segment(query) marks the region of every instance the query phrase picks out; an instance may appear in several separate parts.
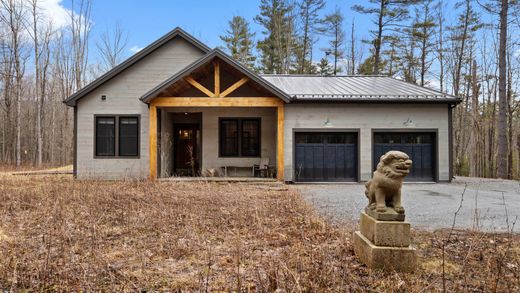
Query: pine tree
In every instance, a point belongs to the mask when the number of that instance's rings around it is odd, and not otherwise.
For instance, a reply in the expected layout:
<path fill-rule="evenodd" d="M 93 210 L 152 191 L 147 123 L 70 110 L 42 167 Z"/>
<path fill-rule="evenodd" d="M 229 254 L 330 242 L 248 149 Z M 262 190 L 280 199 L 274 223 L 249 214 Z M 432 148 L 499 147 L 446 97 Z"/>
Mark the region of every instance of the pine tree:
<path fill-rule="evenodd" d="M 373 74 L 379 74 L 383 41 L 385 36 L 384 32 L 389 30 L 388 29 L 397 25 L 408 17 L 408 5 L 414 4 L 420 1 L 416 0 L 411 0 L 407 1 L 397 0 L 369 0 L 370 3 L 375 4 L 375 6 L 368 6 L 356 5 L 352 6 L 353 10 L 360 13 L 374 15 L 373 23 L 377 26 L 377 30 L 370 30 L 373 38 L 370 42 L 374 48 L 373 52 L 374 56 L 373 69 Z"/>
<path fill-rule="evenodd" d="M 305 73 L 310 73 L 312 51 L 314 39 L 314 34 L 319 28 L 322 21 L 319 17 L 319 13 L 325 6 L 325 0 L 302 0 L 298 4 L 299 14 L 302 24 L 301 49 L 297 57 L 298 73 L 302 74 Z"/>
<path fill-rule="evenodd" d="M 433 40 L 433 37 L 436 32 L 437 22 L 436 24 L 432 9 L 433 0 L 425 0 L 416 10 L 417 19 L 413 24 L 414 32 L 413 36 L 418 45 L 420 53 L 419 52 L 420 70 L 420 85 L 425 86 L 425 77 L 433 61 L 430 57 L 430 55 L 434 49 L 435 44 Z"/>
<path fill-rule="evenodd" d="M 261 33 L 266 37 L 257 43 L 257 47 L 260 52 L 260 68 L 263 73 L 289 73 L 293 65 L 293 61 L 296 47 L 294 7 L 288 4 L 286 0 L 261 0 L 260 11 L 260 15 L 255 16 L 255 21 L 265 29 Z"/>
<path fill-rule="evenodd" d="M 256 58 L 252 53 L 253 45 L 253 39 L 255 34 L 250 31 L 249 23 L 243 17 L 239 16 L 234 16 L 232 20 L 229 23 L 229 29 L 225 31 L 225 35 L 220 36 L 220 39 L 225 43 L 227 48 L 230 52 L 233 58 L 249 68 L 253 68 Z"/>
<path fill-rule="evenodd" d="M 333 70 L 335 76 L 339 70 L 338 65 L 338 61 L 345 56 L 344 46 L 345 38 L 345 34 L 343 28 L 343 22 L 344 18 L 339 8 L 337 6 L 333 13 L 326 15 L 323 22 L 324 26 L 319 30 L 322 32 L 332 37 L 329 42 L 330 46 L 330 51 L 334 59 Z"/>
<path fill-rule="evenodd" d="M 317 67 L 318 67 L 317 70 L 320 75 L 328 76 L 333 74 L 333 69 L 329 63 L 328 59 L 325 57 L 323 57 Z"/>

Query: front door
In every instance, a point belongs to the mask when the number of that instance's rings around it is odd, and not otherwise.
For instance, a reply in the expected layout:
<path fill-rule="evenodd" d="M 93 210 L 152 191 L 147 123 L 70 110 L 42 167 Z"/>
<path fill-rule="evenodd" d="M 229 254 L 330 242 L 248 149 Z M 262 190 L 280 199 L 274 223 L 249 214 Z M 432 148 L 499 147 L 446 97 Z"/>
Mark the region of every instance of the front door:
<path fill-rule="evenodd" d="M 173 150 L 174 154 L 174 174 L 177 176 L 195 176 L 199 174 L 198 142 L 200 137 L 200 133 L 199 124 L 174 124 L 174 146 Z"/>

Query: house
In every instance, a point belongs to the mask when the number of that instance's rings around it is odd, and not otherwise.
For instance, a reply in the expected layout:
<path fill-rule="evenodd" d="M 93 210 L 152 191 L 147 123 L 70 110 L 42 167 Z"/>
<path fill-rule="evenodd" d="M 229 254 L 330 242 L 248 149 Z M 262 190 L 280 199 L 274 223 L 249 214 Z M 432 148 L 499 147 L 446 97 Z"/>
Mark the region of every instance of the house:
<path fill-rule="evenodd" d="M 263 160 L 270 165 L 269 170 L 280 180 L 288 182 L 320 182 L 365 181 L 369 179 L 381 155 L 391 149 L 402 150 L 408 153 L 414 162 L 410 180 L 423 181 L 449 181 L 452 176 L 452 109 L 460 101 L 456 97 L 385 76 L 345 76 L 259 75 L 243 66 L 218 49 L 211 49 L 181 29 L 176 28 L 66 99 L 64 103 L 74 108 L 74 174 L 78 179 L 93 178 L 111 179 L 124 178 L 159 178 L 173 176 L 187 176 L 211 170 L 231 176 L 237 174 L 252 176 L 252 166 Z"/>

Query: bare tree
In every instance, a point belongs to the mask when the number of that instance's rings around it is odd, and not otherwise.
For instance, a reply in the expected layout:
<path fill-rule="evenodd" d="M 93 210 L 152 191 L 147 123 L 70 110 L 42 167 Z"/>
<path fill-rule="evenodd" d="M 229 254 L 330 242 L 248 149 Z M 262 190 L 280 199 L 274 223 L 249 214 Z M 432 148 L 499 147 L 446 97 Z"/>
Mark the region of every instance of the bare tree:
<path fill-rule="evenodd" d="M 124 32 L 119 23 L 117 23 L 114 28 L 113 32 L 111 32 L 107 29 L 101 36 L 101 38 L 96 44 L 99 53 L 102 61 L 103 70 L 106 71 L 110 70 L 121 62 L 125 56 L 124 53 L 128 43 L 128 34 Z"/>
<path fill-rule="evenodd" d="M 501 0 L 500 9 L 500 35 L 498 56 L 499 64 L 499 97 L 498 128 L 498 142 L 497 165 L 497 178 L 507 178 L 507 157 L 508 153 L 507 134 L 507 129 L 508 127 L 506 118 L 508 109 L 507 86 L 507 58 L 508 18 L 509 0 Z"/>
<path fill-rule="evenodd" d="M 7 44 L 10 58 L 9 62 L 12 62 L 12 66 L 14 77 L 13 95 L 16 107 L 15 134 L 15 151 L 16 157 L 15 161 L 17 166 L 21 166 L 21 104 L 22 86 L 25 70 L 26 57 L 23 45 L 23 27 L 26 20 L 25 10 L 23 6 L 23 2 L 19 0 L 1 0 L 0 3 L 2 11 L 0 15 L 0 19 L 6 26 L 8 31 L 7 38 Z"/>

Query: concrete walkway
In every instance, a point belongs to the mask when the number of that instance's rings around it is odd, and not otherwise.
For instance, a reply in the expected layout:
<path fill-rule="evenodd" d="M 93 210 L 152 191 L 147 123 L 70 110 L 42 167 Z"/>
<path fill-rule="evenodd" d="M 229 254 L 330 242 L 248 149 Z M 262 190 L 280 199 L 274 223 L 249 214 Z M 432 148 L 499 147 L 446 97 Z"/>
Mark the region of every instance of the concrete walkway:
<path fill-rule="evenodd" d="M 514 232 L 520 232 L 520 185 L 519 181 L 459 177 L 451 183 L 408 183 L 403 186 L 403 203 L 406 210 L 407 221 L 412 222 L 412 227 L 431 231 L 441 228 L 448 228 L 452 226 L 454 215 L 462 200 L 462 207 L 456 218 L 455 227 L 460 228 L 479 229 L 483 231 L 506 231 L 511 229 L 515 221 Z M 300 191 L 304 197 L 308 201 L 322 214 L 339 223 L 357 221 L 360 213 L 368 203 L 364 193 L 364 184 L 328 184 L 314 185 L 310 184 L 302 185 L 297 184 L 291 187 Z"/>

